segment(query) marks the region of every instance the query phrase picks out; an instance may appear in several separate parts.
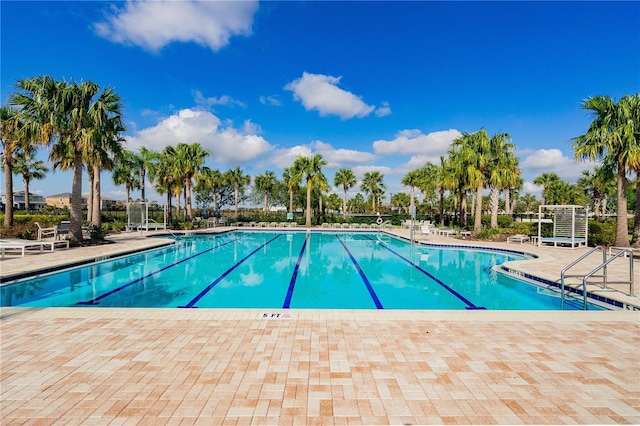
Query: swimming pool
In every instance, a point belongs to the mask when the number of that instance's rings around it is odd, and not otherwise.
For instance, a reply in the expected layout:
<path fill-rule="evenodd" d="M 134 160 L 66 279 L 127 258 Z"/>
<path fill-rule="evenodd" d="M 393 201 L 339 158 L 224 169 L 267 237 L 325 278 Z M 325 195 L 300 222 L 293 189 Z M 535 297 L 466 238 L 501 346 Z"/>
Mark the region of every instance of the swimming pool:
<path fill-rule="evenodd" d="M 176 245 L 54 273 L 0 287 L 1 306 L 76 307 L 256 308 L 379 309 L 465 309 L 528 310 L 561 309 L 558 295 L 494 271 L 493 266 L 526 257 L 517 253 L 410 245 L 401 239 L 379 232 L 285 232 L 236 231 L 218 235 L 195 235 L 178 239 Z M 565 309 L 581 309 L 580 303 L 565 303 Z"/>

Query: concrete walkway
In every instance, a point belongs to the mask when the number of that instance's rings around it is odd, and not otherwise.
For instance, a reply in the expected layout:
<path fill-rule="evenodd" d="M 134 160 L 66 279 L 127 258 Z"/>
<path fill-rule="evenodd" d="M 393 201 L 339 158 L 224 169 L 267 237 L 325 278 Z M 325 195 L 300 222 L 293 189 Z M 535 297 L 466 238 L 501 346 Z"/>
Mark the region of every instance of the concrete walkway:
<path fill-rule="evenodd" d="M 169 424 L 323 424 L 640 424 L 640 311 L 581 311 L 577 312 L 281 310 L 52 308 L 38 309 L 2 308 L 0 323 L 0 417 L 3 425 L 42 424 L 80 425 Z M 1 275 L 26 268 L 41 269 L 61 261 L 114 255 L 119 249 L 130 250 L 161 242 L 136 235 L 120 235 L 117 244 L 8 258 L 0 261 Z M 581 252 L 573 250 L 503 244 L 506 248 L 538 251 L 539 258 L 520 267 L 552 276 Z M 444 242 L 429 237 L 431 243 Z"/>

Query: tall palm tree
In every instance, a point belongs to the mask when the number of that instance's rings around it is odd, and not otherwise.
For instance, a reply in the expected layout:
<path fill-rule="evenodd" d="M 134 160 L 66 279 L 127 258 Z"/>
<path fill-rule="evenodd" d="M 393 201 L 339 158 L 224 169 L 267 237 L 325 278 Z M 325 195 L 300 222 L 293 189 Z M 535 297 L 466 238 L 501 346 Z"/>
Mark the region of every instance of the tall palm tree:
<path fill-rule="evenodd" d="M 234 214 L 237 218 L 238 214 L 239 197 L 241 190 L 244 190 L 244 187 L 250 184 L 251 178 L 249 175 L 245 175 L 243 171 L 238 167 L 235 168 L 226 172 L 226 178 L 230 184 L 234 185 Z"/>
<path fill-rule="evenodd" d="M 628 171 L 640 169 L 640 154 L 638 130 L 638 103 L 634 96 L 625 95 L 617 104 L 608 96 L 598 96 L 589 98 L 583 102 L 583 109 L 590 110 L 594 119 L 585 134 L 574 138 L 573 143 L 576 158 L 594 160 L 606 158 L 616 164 L 617 178 L 617 207 L 616 236 L 614 245 L 622 247 L 629 247 L 627 220 L 626 175 Z"/>
<path fill-rule="evenodd" d="M 295 174 L 302 178 L 306 179 L 306 218 L 305 227 L 311 227 L 311 192 L 313 187 L 324 178 L 325 179 L 321 168 L 327 164 L 321 154 L 317 154 L 313 157 L 309 157 L 299 156 L 295 161 L 293 167 Z"/>
<path fill-rule="evenodd" d="M 212 199 L 214 207 L 214 215 L 218 215 L 218 192 L 220 187 L 224 185 L 224 179 L 222 173 L 218 170 L 203 166 L 198 173 L 194 175 L 197 185 L 210 191 L 211 191 Z"/>
<path fill-rule="evenodd" d="M 342 168 L 337 170 L 334 178 L 334 186 L 341 186 L 343 190 L 343 220 L 346 220 L 347 210 L 347 193 L 349 189 L 353 188 L 356 184 L 357 180 L 352 170 L 348 168 Z"/>
<path fill-rule="evenodd" d="M 377 207 L 380 199 L 386 188 L 383 182 L 384 175 L 377 171 L 370 172 L 365 172 L 361 185 L 361 189 L 367 193 L 371 195 L 372 201 L 372 209 L 374 213 L 377 212 Z"/>
<path fill-rule="evenodd" d="M 78 241 L 82 240 L 82 171 L 84 163 L 84 154 L 92 149 L 96 140 L 96 134 L 102 130 L 96 123 L 96 117 L 107 117 L 114 118 L 121 117 L 121 105 L 117 96 L 109 96 L 105 89 L 105 95 L 94 99 L 99 90 L 99 86 L 93 82 L 87 81 L 80 83 L 55 82 L 50 76 L 41 76 L 18 81 L 17 88 L 23 92 L 11 95 L 11 103 L 18 105 L 35 121 L 42 125 L 48 137 L 46 143 L 56 140 L 50 152 L 50 160 L 60 167 L 67 167 L 73 169 L 73 174 L 70 219 L 70 237 Z"/>
<path fill-rule="evenodd" d="M 410 187 L 410 199 L 409 208 L 412 213 L 415 206 L 415 188 L 419 186 L 421 175 L 419 170 L 412 170 L 407 173 L 401 180 L 402 184 Z"/>
<path fill-rule="evenodd" d="M 293 167 L 289 167 L 284 169 L 282 179 L 283 182 L 287 188 L 289 193 L 289 212 L 293 214 L 293 197 L 294 193 L 299 189 L 299 185 L 301 180 L 301 176 Z"/>
<path fill-rule="evenodd" d="M 0 138 L 2 142 L 2 158 L 5 180 L 5 210 L 4 225 L 8 227 L 13 226 L 13 219 L 14 215 L 13 210 L 14 205 L 13 194 L 13 172 L 15 157 L 14 159 L 15 152 L 23 143 L 25 139 L 24 130 L 25 130 L 24 121 L 20 111 L 6 106 L 0 107 Z"/>
<path fill-rule="evenodd" d="M 43 161 L 34 159 L 34 150 L 31 152 L 21 152 L 14 161 L 14 174 L 22 176 L 25 195 L 25 208 L 27 212 L 30 210 L 29 187 L 30 182 L 34 180 L 43 180 L 49 170 Z"/>
<path fill-rule="evenodd" d="M 136 154 L 130 151 L 125 151 L 121 159 L 117 163 L 113 171 L 112 176 L 113 183 L 116 185 L 124 185 L 126 192 L 126 203 L 127 207 L 131 201 L 131 191 L 135 189 L 139 189 L 141 185 L 139 177 L 138 160 Z"/>
<path fill-rule="evenodd" d="M 254 178 L 254 184 L 257 191 L 263 194 L 264 201 L 264 205 L 263 210 L 265 214 L 268 213 L 268 200 L 270 196 L 272 196 L 277 184 L 277 179 L 275 175 L 272 171 L 266 171 L 265 173 Z"/>
<path fill-rule="evenodd" d="M 488 169 L 488 182 L 490 189 L 490 201 L 489 203 L 491 214 L 490 224 L 491 228 L 497 228 L 498 224 L 497 219 L 499 203 L 499 195 L 502 190 L 508 188 L 519 175 L 521 170 L 517 167 L 518 161 L 515 155 L 515 145 L 512 144 L 510 135 L 506 133 L 492 135 L 490 142 L 490 165 Z"/>
<path fill-rule="evenodd" d="M 185 144 L 187 143 L 179 143 L 176 147 L 175 152 L 177 156 L 175 160 L 180 168 L 181 168 L 184 175 L 185 201 L 186 215 L 188 220 L 191 221 L 193 217 L 191 198 L 191 188 L 193 176 L 200 170 L 204 163 L 205 158 L 209 155 L 210 151 L 202 148 L 199 143 Z"/>
<path fill-rule="evenodd" d="M 560 177 L 556 174 L 551 172 L 545 172 L 538 176 L 533 180 L 533 183 L 539 186 L 543 187 L 542 197 L 543 195 L 543 204 L 548 204 L 551 202 L 550 197 L 552 193 L 554 185 L 556 185 L 561 181 Z"/>

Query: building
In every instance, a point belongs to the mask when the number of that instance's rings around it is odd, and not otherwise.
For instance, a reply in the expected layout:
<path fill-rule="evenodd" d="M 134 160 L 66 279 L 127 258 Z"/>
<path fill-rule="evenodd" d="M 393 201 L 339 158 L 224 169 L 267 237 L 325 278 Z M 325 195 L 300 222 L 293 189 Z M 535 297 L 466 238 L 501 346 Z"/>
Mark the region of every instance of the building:
<path fill-rule="evenodd" d="M 40 195 L 29 193 L 29 210 L 38 210 L 44 208 L 46 204 L 44 197 Z M 26 210 L 25 201 L 25 191 L 18 191 L 13 193 L 13 201 L 14 209 L 19 210 Z M 5 195 L 2 195 L 2 202 L 3 208 L 6 203 L 6 199 Z"/>
<path fill-rule="evenodd" d="M 49 196 L 45 198 L 47 205 L 52 206 L 58 208 L 63 208 L 70 209 L 71 203 L 71 193 L 66 192 Z M 116 207 L 119 202 L 110 198 L 101 195 L 101 210 L 112 210 Z M 82 209 L 85 210 L 87 209 L 88 201 L 87 203 L 88 194 L 82 194 Z"/>

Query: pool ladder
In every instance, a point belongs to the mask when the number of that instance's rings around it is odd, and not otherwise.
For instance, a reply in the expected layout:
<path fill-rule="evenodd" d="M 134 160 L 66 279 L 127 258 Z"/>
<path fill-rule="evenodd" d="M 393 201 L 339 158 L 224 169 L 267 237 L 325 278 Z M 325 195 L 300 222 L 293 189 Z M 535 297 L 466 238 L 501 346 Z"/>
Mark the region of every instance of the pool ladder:
<path fill-rule="evenodd" d="M 606 249 L 602 246 L 596 246 L 565 267 L 561 272 L 560 282 L 561 290 L 561 308 L 564 309 L 564 304 L 567 293 L 565 290 L 565 278 L 573 277 L 574 278 L 582 278 L 583 309 L 587 311 L 587 292 L 586 287 L 588 279 L 593 278 L 603 278 L 601 287 L 606 290 L 608 284 L 630 284 L 628 296 L 634 296 L 633 252 L 631 250 L 624 248 L 614 255 L 607 259 L 607 254 Z M 607 266 L 616 259 L 623 256 L 625 257 L 628 255 L 629 261 L 629 281 L 611 281 L 607 279 Z M 571 268 L 578 264 L 597 250 L 602 250 L 602 263 L 591 271 L 585 274 L 574 274 L 570 275 L 565 273 Z M 601 271 L 603 273 L 596 274 Z"/>

